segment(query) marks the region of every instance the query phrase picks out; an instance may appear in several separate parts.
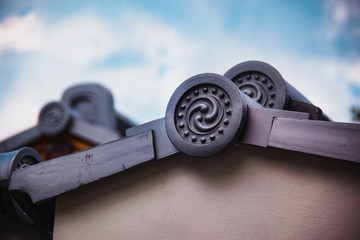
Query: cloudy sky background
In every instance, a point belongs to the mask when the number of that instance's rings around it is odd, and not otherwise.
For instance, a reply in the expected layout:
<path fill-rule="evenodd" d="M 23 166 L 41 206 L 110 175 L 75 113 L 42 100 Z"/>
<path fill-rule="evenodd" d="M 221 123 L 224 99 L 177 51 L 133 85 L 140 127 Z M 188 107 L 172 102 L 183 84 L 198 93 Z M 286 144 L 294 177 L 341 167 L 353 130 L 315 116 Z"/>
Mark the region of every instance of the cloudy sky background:
<path fill-rule="evenodd" d="M 60 100 L 63 91 L 72 85 L 87 82 L 99 83 L 112 90 L 116 109 L 139 124 L 164 116 L 167 103 L 172 93 L 181 82 L 196 74 L 207 72 L 222 74 L 238 63 L 250 60 L 264 61 L 275 67 L 283 77 L 334 120 L 347 122 L 351 120 L 350 108 L 355 105 L 360 106 L 360 4 L 358 0 L 290 1 L 228 0 L 216 1 L 184 0 L 180 1 L 96 1 L 46 0 L 8 1 L 0 0 L 0 140 L 35 125 L 40 108 L 51 100 Z"/>

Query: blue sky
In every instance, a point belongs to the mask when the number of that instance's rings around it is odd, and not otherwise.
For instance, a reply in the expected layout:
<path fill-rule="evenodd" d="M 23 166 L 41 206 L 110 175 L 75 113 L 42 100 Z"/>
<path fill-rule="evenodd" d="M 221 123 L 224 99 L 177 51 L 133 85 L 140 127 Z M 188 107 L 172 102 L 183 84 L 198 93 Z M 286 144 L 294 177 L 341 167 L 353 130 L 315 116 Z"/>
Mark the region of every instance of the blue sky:
<path fill-rule="evenodd" d="M 233 1 L 201 1 L 197 0 L 171 1 L 79 1 L 61 0 L 47 1 L 43 0 L 13 1 L 0 0 L 0 140 L 36 124 L 38 114 L 42 106 L 53 100 L 59 100 L 64 90 L 72 85 L 87 82 L 98 82 L 111 90 L 114 96 L 116 109 L 137 122 L 142 123 L 164 116 L 166 105 L 172 93 L 181 82 L 198 73 L 211 72 L 222 74 L 238 63 L 250 60 L 265 61 L 277 68 L 281 75 L 335 121 L 350 121 L 350 106 L 360 105 L 360 2 L 355 0 L 293 1 L 265 1 L 255 0 Z"/>

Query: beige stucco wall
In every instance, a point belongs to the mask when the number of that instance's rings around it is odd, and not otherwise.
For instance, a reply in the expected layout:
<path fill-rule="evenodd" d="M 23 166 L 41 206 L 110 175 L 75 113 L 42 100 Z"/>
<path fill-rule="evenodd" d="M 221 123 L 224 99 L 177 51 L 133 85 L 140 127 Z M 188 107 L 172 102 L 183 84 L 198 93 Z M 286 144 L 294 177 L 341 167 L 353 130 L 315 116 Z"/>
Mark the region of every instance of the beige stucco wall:
<path fill-rule="evenodd" d="M 360 239 L 360 165 L 282 150 L 237 145 L 225 153 L 215 158 L 207 159 L 194 158 L 181 154 L 160 160 L 152 161 L 119 174 L 84 187 L 58 198 L 57 202 L 54 235 L 54 240 L 67 239 L 328 239 Z"/>

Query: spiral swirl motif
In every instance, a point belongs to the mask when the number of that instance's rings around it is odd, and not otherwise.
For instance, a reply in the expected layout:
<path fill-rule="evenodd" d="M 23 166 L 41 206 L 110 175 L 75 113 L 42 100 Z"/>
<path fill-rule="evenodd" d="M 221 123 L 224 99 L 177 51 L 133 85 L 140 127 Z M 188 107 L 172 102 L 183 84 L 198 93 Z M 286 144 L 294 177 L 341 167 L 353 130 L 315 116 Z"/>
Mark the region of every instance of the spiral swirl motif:
<path fill-rule="evenodd" d="M 193 88 L 186 92 L 180 100 L 176 109 L 176 118 L 175 120 L 178 132 L 187 141 L 198 144 L 205 144 L 216 140 L 217 137 L 222 134 L 231 121 L 232 105 L 228 95 L 223 89 L 217 86 L 208 84 L 209 85 L 200 85 Z"/>
<path fill-rule="evenodd" d="M 226 78 L 222 76 L 214 74 L 200 74 L 188 80 L 177 89 L 170 100 L 167 110 L 166 119 L 166 126 L 168 135 L 171 141 L 182 151 L 195 156 L 206 156 L 219 152 L 231 144 L 238 135 L 241 124 L 244 117 L 244 103 L 241 98 L 241 95 L 234 84 Z M 172 102 L 176 102 L 176 105 Z"/>
<path fill-rule="evenodd" d="M 263 62 L 257 61 L 247 61 L 249 62 L 244 62 L 237 65 L 228 70 L 224 75 L 228 78 L 233 82 L 234 82 L 238 89 L 253 99 L 261 105 L 267 108 L 282 109 L 286 106 L 287 102 L 285 81 L 280 74 L 275 68 L 268 64 Z"/>
<path fill-rule="evenodd" d="M 241 91 L 256 101 L 260 104 L 265 107 L 273 108 L 276 100 L 276 87 L 272 80 L 267 76 L 263 73 L 254 71 L 255 72 L 244 72 L 238 75 L 236 78 L 232 79 L 233 81 Z"/>
<path fill-rule="evenodd" d="M 223 116 L 223 111 L 221 111 L 221 106 L 219 100 L 211 95 L 207 98 L 203 98 L 205 97 L 200 98 L 195 102 L 191 106 L 186 114 L 188 117 L 187 121 L 189 125 L 190 130 L 195 133 L 202 135 L 211 131 L 215 129 L 220 122 Z"/>

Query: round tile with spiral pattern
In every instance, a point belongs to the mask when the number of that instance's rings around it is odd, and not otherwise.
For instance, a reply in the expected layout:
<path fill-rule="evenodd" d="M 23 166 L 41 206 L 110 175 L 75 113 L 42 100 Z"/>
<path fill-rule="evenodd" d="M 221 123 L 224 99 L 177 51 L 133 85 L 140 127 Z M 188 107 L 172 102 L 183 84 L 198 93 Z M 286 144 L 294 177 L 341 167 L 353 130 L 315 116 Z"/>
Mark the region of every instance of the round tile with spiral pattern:
<path fill-rule="evenodd" d="M 280 109 L 284 109 L 287 103 L 286 90 L 285 81 L 277 70 L 268 64 L 263 62 L 257 61 L 250 61 L 242 63 L 235 66 L 225 73 L 224 75 L 235 83 L 238 89 L 263 106 L 267 108 Z"/>
<path fill-rule="evenodd" d="M 2 173 L 0 174 L 0 178 L 6 177 L 7 181 L 0 181 L 0 191 L 1 199 L 4 209 L 9 216 L 13 219 L 23 222 L 29 222 L 30 219 L 28 214 L 24 212 L 23 208 L 15 201 L 12 194 L 9 190 L 10 180 L 13 172 L 18 169 L 25 168 L 43 161 L 37 151 L 29 147 L 23 147 L 18 150 L 6 153 L 0 154 L 0 169 L 2 169 Z"/>
<path fill-rule="evenodd" d="M 235 85 L 225 77 L 220 75 L 207 73 L 194 76 L 187 80 L 176 89 L 169 102 L 166 112 L 166 131 L 172 143 L 181 151 L 190 155 L 203 157 L 216 155 L 231 146 L 241 133 L 246 117 L 247 108 L 242 95 Z"/>
<path fill-rule="evenodd" d="M 71 116 L 65 105 L 59 102 L 51 102 L 49 103 L 43 107 L 39 115 L 38 128 L 41 132 L 45 135 L 53 136 L 58 134 L 65 130 L 68 126 L 71 120 Z"/>

